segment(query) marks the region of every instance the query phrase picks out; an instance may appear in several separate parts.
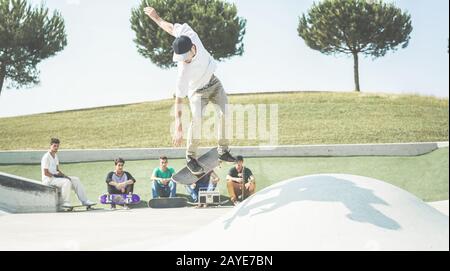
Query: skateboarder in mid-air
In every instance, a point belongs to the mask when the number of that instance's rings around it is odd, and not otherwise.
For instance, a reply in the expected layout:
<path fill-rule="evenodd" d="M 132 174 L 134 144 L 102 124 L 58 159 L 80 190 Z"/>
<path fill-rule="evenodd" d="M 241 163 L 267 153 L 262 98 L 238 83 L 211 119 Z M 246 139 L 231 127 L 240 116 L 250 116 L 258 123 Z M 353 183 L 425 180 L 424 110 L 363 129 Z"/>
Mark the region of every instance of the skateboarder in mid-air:
<path fill-rule="evenodd" d="M 216 63 L 214 59 L 204 47 L 197 33 L 187 24 L 170 23 L 160 18 L 155 9 L 151 7 L 146 7 L 144 11 L 157 25 L 168 33 L 176 38 L 172 45 L 174 51 L 173 60 L 178 64 L 178 75 L 176 83 L 175 100 L 175 134 L 173 140 L 174 146 L 180 146 L 183 140 L 183 129 L 181 121 L 183 99 L 188 95 L 192 116 L 192 120 L 189 128 L 186 153 L 187 167 L 193 174 L 198 175 L 205 171 L 197 160 L 197 151 L 200 141 L 202 114 L 208 103 L 211 102 L 219 108 L 219 122 L 218 145 L 219 160 L 226 162 L 235 162 L 235 158 L 229 153 L 229 143 L 225 136 L 225 108 L 228 101 L 227 96 L 220 81 L 214 74 L 216 67 Z"/>

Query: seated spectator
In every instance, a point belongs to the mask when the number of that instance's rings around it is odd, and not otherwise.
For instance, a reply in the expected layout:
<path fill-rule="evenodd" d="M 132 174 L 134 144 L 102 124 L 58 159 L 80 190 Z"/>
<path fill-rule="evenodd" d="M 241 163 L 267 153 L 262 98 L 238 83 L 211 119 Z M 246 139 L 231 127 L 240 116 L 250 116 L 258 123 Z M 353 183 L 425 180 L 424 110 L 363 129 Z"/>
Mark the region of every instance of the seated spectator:
<path fill-rule="evenodd" d="M 153 181 L 152 190 L 152 194 L 153 198 L 166 197 L 176 197 L 176 184 L 171 178 L 175 171 L 172 167 L 168 167 L 168 158 L 165 156 L 160 156 L 160 166 L 154 169 L 152 175 L 151 180 Z"/>
<path fill-rule="evenodd" d="M 242 201 L 246 198 L 255 193 L 256 189 L 255 177 L 249 168 L 244 167 L 244 158 L 241 156 L 236 156 L 236 165 L 229 170 L 227 177 L 227 188 L 229 193 L 230 199 L 236 206 L 239 200 Z"/>
<path fill-rule="evenodd" d="M 203 190 L 210 191 L 214 191 L 216 187 L 219 180 L 220 180 L 216 173 L 213 171 L 209 172 L 211 173 L 206 174 L 200 179 L 195 183 L 191 185 L 187 185 L 186 188 L 190 195 L 192 199 L 192 202 L 198 202 L 198 197 L 199 191 Z"/>
<path fill-rule="evenodd" d="M 41 166 L 42 180 L 44 184 L 58 187 L 61 191 L 61 201 L 62 206 L 66 207 L 70 207 L 72 205 L 70 199 L 71 194 L 71 190 L 73 190 L 77 196 L 82 205 L 87 206 L 95 205 L 96 203 L 92 201 L 88 200 L 85 190 L 79 178 L 74 176 L 67 176 L 60 170 L 59 165 L 59 159 L 57 155 L 59 148 L 60 144 L 60 140 L 56 138 L 52 138 L 50 143 L 50 147 L 49 151 L 44 154 L 41 161 Z"/>
<path fill-rule="evenodd" d="M 114 160 L 115 166 L 115 170 L 111 172 L 107 175 L 106 179 L 108 194 L 133 194 L 134 184 L 136 181 L 132 175 L 128 172 L 124 170 L 124 166 L 125 162 L 123 158 L 118 158 Z M 117 204 L 111 203 L 111 209 L 115 209 Z M 125 209 L 129 209 L 129 207 L 126 203 L 124 206 Z"/>

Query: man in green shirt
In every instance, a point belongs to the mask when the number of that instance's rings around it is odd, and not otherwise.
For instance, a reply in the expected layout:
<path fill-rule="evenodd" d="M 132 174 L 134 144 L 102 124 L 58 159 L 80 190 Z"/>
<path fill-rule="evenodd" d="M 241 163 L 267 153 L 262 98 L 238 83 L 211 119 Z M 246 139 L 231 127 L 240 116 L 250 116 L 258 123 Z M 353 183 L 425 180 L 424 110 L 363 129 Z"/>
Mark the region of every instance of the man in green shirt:
<path fill-rule="evenodd" d="M 151 178 L 153 182 L 152 189 L 152 194 L 153 198 L 166 197 L 176 197 L 176 183 L 170 179 L 175 172 L 174 168 L 168 167 L 168 158 L 165 156 L 160 156 L 160 166 L 154 169 Z"/>

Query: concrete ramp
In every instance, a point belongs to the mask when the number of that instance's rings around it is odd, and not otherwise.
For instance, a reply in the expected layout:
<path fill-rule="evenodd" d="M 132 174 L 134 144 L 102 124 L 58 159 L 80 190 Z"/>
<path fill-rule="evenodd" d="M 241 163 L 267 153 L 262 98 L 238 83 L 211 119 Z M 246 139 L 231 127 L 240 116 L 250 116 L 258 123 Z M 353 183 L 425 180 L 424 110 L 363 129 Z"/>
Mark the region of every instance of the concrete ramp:
<path fill-rule="evenodd" d="M 166 246 L 157 249 L 165 250 L 316 250 L 449 250 L 449 218 L 408 192 L 385 182 L 367 177 L 339 174 L 322 174 L 295 178 L 275 184 L 260 191 L 236 207 L 229 213 L 199 230 Z"/>
<path fill-rule="evenodd" d="M 13 175 L 0 172 L 0 210 L 10 213 L 29 213 L 52 212 L 56 212 L 59 198 L 59 196 L 57 188 L 45 185 L 40 182 L 33 180 Z"/>

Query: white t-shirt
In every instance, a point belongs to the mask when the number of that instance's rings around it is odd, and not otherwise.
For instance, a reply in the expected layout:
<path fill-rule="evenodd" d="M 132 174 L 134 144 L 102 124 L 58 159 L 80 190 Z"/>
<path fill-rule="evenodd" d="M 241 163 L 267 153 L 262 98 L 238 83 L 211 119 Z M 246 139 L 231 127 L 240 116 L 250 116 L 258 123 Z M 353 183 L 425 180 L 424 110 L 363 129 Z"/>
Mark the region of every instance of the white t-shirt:
<path fill-rule="evenodd" d="M 173 32 L 176 38 L 183 35 L 189 37 L 194 45 L 196 46 L 197 52 L 191 63 L 179 62 L 177 63 L 178 69 L 178 74 L 176 86 L 175 96 L 180 98 L 189 97 L 197 90 L 207 85 L 216 69 L 217 64 L 214 59 L 204 47 L 197 33 L 186 23 L 181 25 L 182 24 L 174 24 Z"/>
<path fill-rule="evenodd" d="M 57 167 L 59 164 L 59 160 L 56 154 L 54 159 L 50 153 L 51 152 L 47 152 L 42 158 L 41 163 L 42 181 L 44 182 L 49 181 L 52 179 L 44 174 L 44 169 L 48 169 L 51 174 L 58 174 Z"/>

